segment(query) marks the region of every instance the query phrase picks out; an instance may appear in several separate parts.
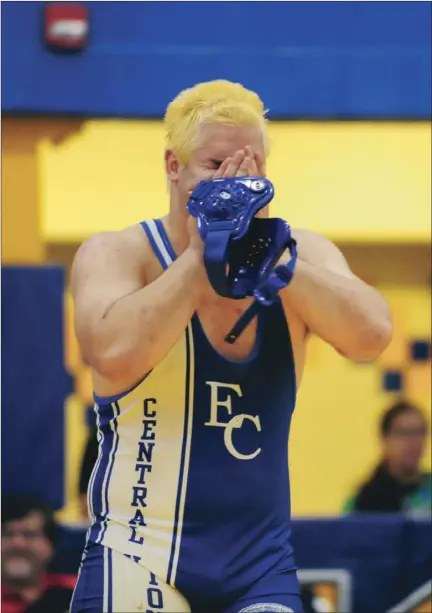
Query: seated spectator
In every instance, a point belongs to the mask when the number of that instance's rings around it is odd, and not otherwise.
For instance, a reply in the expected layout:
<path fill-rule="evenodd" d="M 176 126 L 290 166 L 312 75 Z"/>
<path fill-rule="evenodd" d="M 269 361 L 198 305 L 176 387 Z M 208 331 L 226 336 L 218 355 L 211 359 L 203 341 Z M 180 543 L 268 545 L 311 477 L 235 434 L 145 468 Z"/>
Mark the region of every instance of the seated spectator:
<path fill-rule="evenodd" d="M 2 522 L 1 562 L 2 579 L 1 594 L 1 612 L 6 613 L 67 613 L 76 579 L 74 575 L 62 575 L 50 573 L 48 569 L 53 556 L 57 533 L 57 529 L 52 510 L 40 500 L 35 497 L 20 495 L 4 495 L 1 502 Z"/>
<path fill-rule="evenodd" d="M 370 477 L 359 489 L 355 496 L 349 501 L 345 508 L 346 512 L 404 512 L 423 516 L 430 516 L 431 512 L 432 498 L 431 488 L 432 484 L 431 473 L 422 473 L 420 465 L 425 446 L 427 434 L 427 422 L 421 410 L 417 406 L 402 400 L 396 403 L 387 410 L 382 417 L 380 425 L 380 434 L 382 446 L 382 458 Z"/>

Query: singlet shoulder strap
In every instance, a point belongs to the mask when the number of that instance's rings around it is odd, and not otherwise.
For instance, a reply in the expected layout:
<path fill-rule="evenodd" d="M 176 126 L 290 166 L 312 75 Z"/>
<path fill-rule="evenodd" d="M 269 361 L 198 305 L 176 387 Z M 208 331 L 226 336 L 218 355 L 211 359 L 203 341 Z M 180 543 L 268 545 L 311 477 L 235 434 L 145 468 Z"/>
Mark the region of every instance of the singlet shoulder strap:
<path fill-rule="evenodd" d="M 151 246 L 155 254 L 159 260 L 163 268 L 166 269 L 176 258 L 175 252 L 170 242 L 161 220 L 157 219 L 155 220 L 143 221 L 141 224 L 149 240 Z"/>

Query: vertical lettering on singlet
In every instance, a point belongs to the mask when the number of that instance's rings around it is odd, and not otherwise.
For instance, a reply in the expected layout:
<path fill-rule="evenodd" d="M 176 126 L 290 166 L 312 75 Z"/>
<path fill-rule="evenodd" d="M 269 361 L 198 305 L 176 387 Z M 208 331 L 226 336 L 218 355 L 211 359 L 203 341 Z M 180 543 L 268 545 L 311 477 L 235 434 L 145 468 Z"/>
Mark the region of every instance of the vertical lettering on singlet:
<path fill-rule="evenodd" d="M 128 540 L 132 543 L 142 545 L 144 541 L 143 537 L 137 535 L 138 529 L 146 526 L 144 510 L 147 506 L 147 497 L 148 489 L 146 486 L 146 479 L 148 474 L 152 472 L 152 466 L 153 452 L 155 445 L 156 431 L 155 433 L 157 412 L 154 407 L 158 404 L 155 398 L 146 398 L 143 403 L 143 412 L 144 418 L 142 422 L 143 426 L 142 434 L 138 443 L 135 471 L 137 473 L 136 482 L 132 489 L 131 506 L 136 509 L 134 515 L 129 522 L 129 526 L 131 529 L 131 534 Z"/>
<path fill-rule="evenodd" d="M 153 610 L 147 609 L 146 613 L 154 613 L 154 610 L 159 610 L 163 609 L 163 594 L 156 577 L 153 573 L 150 572 L 150 579 L 149 586 L 147 590 L 147 605 Z"/>

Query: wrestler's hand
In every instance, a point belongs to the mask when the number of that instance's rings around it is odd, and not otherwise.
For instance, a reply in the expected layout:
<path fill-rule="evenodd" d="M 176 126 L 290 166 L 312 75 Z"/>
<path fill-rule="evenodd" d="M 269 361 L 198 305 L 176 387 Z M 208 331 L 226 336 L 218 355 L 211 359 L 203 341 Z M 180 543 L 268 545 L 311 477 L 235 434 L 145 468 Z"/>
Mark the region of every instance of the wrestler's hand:
<path fill-rule="evenodd" d="M 253 156 L 247 156 L 244 150 L 239 150 L 231 157 L 226 158 L 211 179 L 225 178 L 239 176 L 244 176 L 248 174 L 249 168 L 252 168 L 253 160 Z M 194 217 L 189 217 L 187 226 L 189 237 L 189 248 L 201 255 L 204 250 L 204 244 L 199 235 L 197 227 L 197 221 Z"/>
<path fill-rule="evenodd" d="M 255 155 L 250 146 L 246 146 L 244 150 L 239 150 L 232 156 L 226 158 L 222 163 L 218 170 L 214 174 L 212 178 L 215 179 L 248 176 L 252 176 L 256 175 L 258 168 L 255 159 Z"/>
<path fill-rule="evenodd" d="M 204 243 L 201 238 L 198 231 L 197 223 L 197 219 L 191 216 L 189 216 L 187 223 L 187 227 L 189 238 L 189 249 L 190 249 L 201 257 L 204 251 Z"/>
<path fill-rule="evenodd" d="M 266 167 L 265 160 L 259 152 L 254 152 L 251 147 L 245 148 L 250 150 L 249 155 L 253 157 L 253 164 L 252 169 L 255 173 L 250 176 L 255 176 L 266 177 Z"/>
<path fill-rule="evenodd" d="M 260 176 L 264 177 L 266 172 L 265 163 L 260 153 L 254 151 L 251 146 L 246 146 L 244 150 L 240 150 L 235 153 L 234 156 L 226 158 L 214 175 L 213 179 L 234 177 L 251 176 Z"/>
<path fill-rule="evenodd" d="M 244 150 L 238 150 L 234 155 L 229 157 L 224 160 L 219 168 L 211 178 L 214 179 L 247 176 L 265 176 L 265 164 L 262 157 L 259 153 L 253 151 L 250 146 L 246 146 Z M 197 227 L 197 220 L 190 216 L 188 220 L 189 247 L 200 255 L 202 255 L 204 250 L 204 244 L 199 235 Z"/>

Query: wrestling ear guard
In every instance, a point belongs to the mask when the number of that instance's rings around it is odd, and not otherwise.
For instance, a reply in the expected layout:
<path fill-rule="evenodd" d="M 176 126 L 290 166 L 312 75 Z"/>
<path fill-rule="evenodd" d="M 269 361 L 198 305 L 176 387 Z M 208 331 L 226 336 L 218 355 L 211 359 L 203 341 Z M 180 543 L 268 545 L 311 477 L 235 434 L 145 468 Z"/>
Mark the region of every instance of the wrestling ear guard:
<path fill-rule="evenodd" d="M 204 262 L 209 280 L 216 293 L 227 298 L 240 299 L 253 295 L 256 300 L 243 315 L 226 338 L 232 344 L 257 313 L 258 304 L 269 305 L 275 301 L 279 290 L 290 282 L 296 261 L 296 249 L 289 225 L 281 219 L 261 219 L 254 216 L 271 201 L 274 195 L 274 188 L 270 181 L 261 177 L 239 177 L 200 182 L 193 192 L 187 206 L 189 213 L 197 219 L 198 232 L 205 245 L 204 254 Z M 291 257 L 289 264 L 274 268 L 285 249 L 290 249 Z"/>

